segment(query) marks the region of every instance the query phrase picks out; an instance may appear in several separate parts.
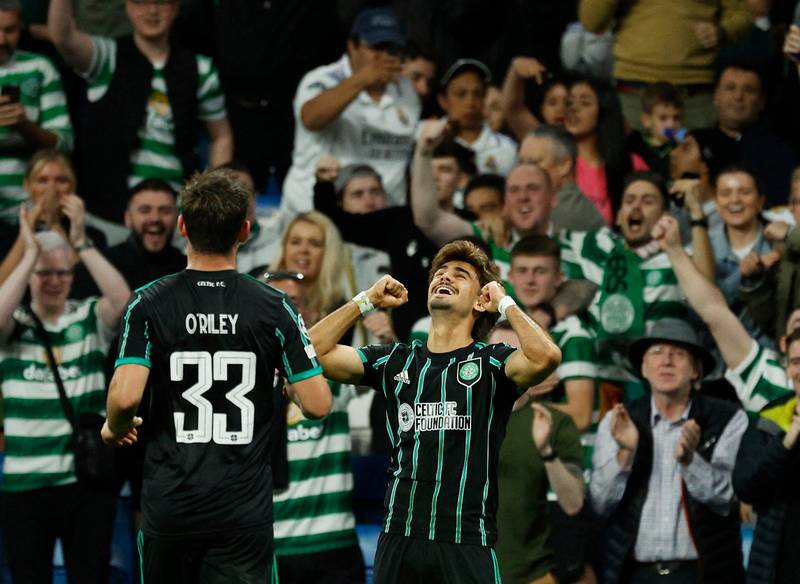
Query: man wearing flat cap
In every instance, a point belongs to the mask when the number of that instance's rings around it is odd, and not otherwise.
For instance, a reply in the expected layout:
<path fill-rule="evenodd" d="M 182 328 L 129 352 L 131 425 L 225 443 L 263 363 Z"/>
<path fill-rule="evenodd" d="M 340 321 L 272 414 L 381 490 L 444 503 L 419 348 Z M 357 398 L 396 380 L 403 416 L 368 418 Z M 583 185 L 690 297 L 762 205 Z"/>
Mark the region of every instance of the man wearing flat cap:
<path fill-rule="evenodd" d="M 734 404 L 706 396 L 699 389 L 704 372 L 714 369 L 713 357 L 699 342 L 696 332 L 682 320 L 664 319 L 655 324 L 649 336 L 631 344 L 629 356 L 634 370 L 639 371 L 652 393 L 609 411 L 598 428 L 590 489 L 592 505 L 599 514 L 608 518 L 605 581 L 609 583 L 647 584 L 653 582 L 676 584 L 700 582 L 734 584 L 744 581 L 738 508 L 730 481 L 739 443 L 748 424 L 745 412 Z"/>

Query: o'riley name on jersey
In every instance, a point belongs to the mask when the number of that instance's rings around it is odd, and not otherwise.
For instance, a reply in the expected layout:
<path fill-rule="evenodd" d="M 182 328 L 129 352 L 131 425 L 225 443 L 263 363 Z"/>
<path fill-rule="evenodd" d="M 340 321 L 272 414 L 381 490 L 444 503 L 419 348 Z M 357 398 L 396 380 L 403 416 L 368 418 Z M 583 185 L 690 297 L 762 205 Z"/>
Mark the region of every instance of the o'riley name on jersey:
<path fill-rule="evenodd" d="M 457 402 L 453 401 L 445 402 L 426 402 L 416 403 L 413 407 L 407 403 L 402 403 L 398 411 L 398 424 L 401 431 L 407 432 L 413 428 L 413 432 L 421 432 L 445 430 L 471 431 L 471 417 L 467 415 L 457 415 Z"/>
<path fill-rule="evenodd" d="M 236 334 L 236 326 L 239 316 L 238 314 L 215 314 L 191 313 L 186 315 L 185 322 L 186 331 L 190 334 L 211 334 L 215 335 L 226 334 Z"/>

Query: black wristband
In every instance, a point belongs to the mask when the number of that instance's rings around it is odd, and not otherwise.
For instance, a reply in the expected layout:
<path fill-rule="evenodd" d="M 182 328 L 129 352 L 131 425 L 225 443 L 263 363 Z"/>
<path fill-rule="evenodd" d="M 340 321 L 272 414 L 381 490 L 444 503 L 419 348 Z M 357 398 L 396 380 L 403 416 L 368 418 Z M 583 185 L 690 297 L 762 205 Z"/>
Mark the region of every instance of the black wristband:
<path fill-rule="evenodd" d="M 551 462 L 555 460 L 558 456 L 555 450 L 551 448 L 550 454 L 546 455 L 540 455 L 542 461 L 545 462 Z"/>
<path fill-rule="evenodd" d="M 709 226 L 708 221 L 706 217 L 702 217 L 704 218 L 696 219 L 690 219 L 689 224 L 692 227 L 702 227 L 706 229 L 708 229 Z"/>

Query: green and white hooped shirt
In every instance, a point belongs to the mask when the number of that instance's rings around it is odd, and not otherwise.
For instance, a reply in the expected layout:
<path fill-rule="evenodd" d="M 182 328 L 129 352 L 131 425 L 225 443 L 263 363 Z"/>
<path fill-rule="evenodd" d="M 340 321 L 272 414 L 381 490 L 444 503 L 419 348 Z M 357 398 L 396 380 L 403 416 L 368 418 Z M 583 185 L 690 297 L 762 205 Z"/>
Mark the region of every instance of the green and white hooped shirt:
<path fill-rule="evenodd" d="M 15 327 L 9 339 L 0 345 L 0 387 L 3 399 L 6 448 L 3 472 L 2 491 L 20 492 L 72 483 L 77 480 L 74 471 L 74 456 L 71 448 L 72 428 L 64 413 L 44 348 L 36 334 L 36 327 L 29 315 L 19 309 L 14 313 Z M 113 333 L 107 330 L 96 313 L 98 298 L 92 297 L 81 301 L 68 301 L 64 312 L 56 325 L 43 324 L 49 335 L 65 389 L 76 415 L 89 412 L 105 414 L 106 386 L 104 369 L 105 359 Z"/>
<path fill-rule="evenodd" d="M 64 152 L 71 152 L 73 145 L 74 137 L 72 125 L 70 120 L 61 78 L 53 63 L 45 56 L 17 49 L 9 61 L 0 66 L 0 86 L 19 86 L 20 102 L 25 108 L 26 118 L 44 129 L 54 133 L 57 138 L 56 148 Z M 19 204 L 27 198 L 22 187 L 27 158 L 24 153 L 29 149 L 20 133 L 6 127 L 0 127 L 0 217 L 14 220 L 18 212 Z"/>
<path fill-rule="evenodd" d="M 287 490 L 273 497 L 274 513 L 274 547 L 276 555 L 281 556 L 314 553 L 356 545 L 355 522 L 352 506 L 353 486 L 350 428 L 347 407 L 354 391 L 352 386 L 329 382 L 334 399 L 331 413 L 323 419 L 313 420 L 304 417 L 298 406 L 290 402 L 287 418 L 289 477 L 289 485 Z"/>
<path fill-rule="evenodd" d="M 761 346 L 753 339 L 749 353 L 735 369 L 728 368 L 725 373 L 725 377 L 735 389 L 738 397 L 746 411 L 759 412 L 770 403 L 787 395 L 794 393 L 793 383 L 782 364 L 782 359 L 776 351 Z"/>
<path fill-rule="evenodd" d="M 167 88 L 163 70 L 166 63 L 154 64 L 151 88 L 144 125 L 139 129 L 140 148 L 131 153 L 132 173 L 128 178 L 128 187 L 132 188 L 140 181 L 149 178 L 159 178 L 167 181 L 178 191 L 181 185 L 183 174 L 182 165 L 175 152 L 174 118 L 167 93 Z M 197 94 L 198 118 L 205 122 L 223 119 L 226 115 L 224 95 L 217 72 L 210 58 L 197 54 L 198 79 Z M 115 39 L 94 36 L 92 40 L 94 49 L 92 62 L 85 76 L 88 85 L 87 94 L 90 102 L 97 102 L 106 94 L 116 69 L 117 44 Z"/>

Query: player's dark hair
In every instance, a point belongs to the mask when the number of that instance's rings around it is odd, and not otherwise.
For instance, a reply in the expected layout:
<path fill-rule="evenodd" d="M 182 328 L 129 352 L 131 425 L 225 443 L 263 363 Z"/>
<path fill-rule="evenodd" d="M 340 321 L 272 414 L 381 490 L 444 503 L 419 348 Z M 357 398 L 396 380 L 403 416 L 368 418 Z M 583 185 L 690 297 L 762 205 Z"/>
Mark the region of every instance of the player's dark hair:
<path fill-rule="evenodd" d="M 236 243 L 243 224 L 246 218 L 251 195 L 240 181 L 235 178 L 231 171 L 222 169 L 196 173 L 184 186 L 181 193 L 181 210 L 190 242 L 195 250 L 202 253 L 227 254 Z"/>
<path fill-rule="evenodd" d="M 476 270 L 481 288 L 493 280 L 502 285 L 498 268 L 481 248 L 472 242 L 461 239 L 451 242 L 443 246 L 433 259 L 429 274 L 429 284 L 438 269 L 447 262 L 461 261 L 470 265 Z M 476 340 L 484 340 L 499 318 L 499 314 L 495 312 L 481 312 L 477 318 L 472 329 L 472 337 Z"/>
<path fill-rule="evenodd" d="M 516 242 L 512 248 L 510 254 L 512 262 L 515 257 L 524 256 L 530 257 L 535 256 L 551 257 L 559 263 L 561 256 L 559 244 L 553 239 L 544 235 L 528 235 Z"/>
<path fill-rule="evenodd" d="M 683 103 L 679 90 L 672 84 L 665 81 L 660 81 L 647 85 L 642 93 L 641 98 L 642 108 L 645 114 L 651 114 L 655 106 L 660 105 L 666 105 L 675 107 L 677 109 L 683 110 Z"/>

